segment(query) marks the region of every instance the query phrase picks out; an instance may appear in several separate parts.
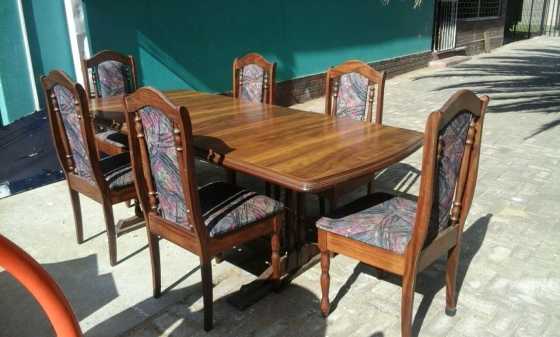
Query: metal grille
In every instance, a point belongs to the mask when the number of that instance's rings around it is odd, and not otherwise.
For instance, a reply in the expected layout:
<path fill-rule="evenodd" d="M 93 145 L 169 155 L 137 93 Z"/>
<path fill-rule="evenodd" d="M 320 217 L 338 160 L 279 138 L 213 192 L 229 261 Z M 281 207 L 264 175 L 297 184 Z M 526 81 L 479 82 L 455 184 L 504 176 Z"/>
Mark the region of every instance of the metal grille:
<path fill-rule="evenodd" d="M 507 37 L 514 40 L 526 38 L 537 35 L 542 35 L 559 36 L 560 16 L 560 0 L 511 0 L 508 4 L 508 10 L 506 24 L 506 33 Z"/>
<path fill-rule="evenodd" d="M 437 33 L 435 49 L 441 51 L 455 48 L 456 42 L 456 30 L 457 14 L 458 4 L 457 0 L 442 0 L 438 2 L 437 12 L 438 14 Z"/>
<path fill-rule="evenodd" d="M 545 12 L 544 31 L 543 33 L 550 36 L 560 36 L 560 0 L 550 0 L 547 2 L 547 6 L 545 6 Z"/>
<path fill-rule="evenodd" d="M 501 4 L 501 0 L 458 0 L 458 18 L 465 19 L 470 18 L 496 17 L 500 15 Z"/>

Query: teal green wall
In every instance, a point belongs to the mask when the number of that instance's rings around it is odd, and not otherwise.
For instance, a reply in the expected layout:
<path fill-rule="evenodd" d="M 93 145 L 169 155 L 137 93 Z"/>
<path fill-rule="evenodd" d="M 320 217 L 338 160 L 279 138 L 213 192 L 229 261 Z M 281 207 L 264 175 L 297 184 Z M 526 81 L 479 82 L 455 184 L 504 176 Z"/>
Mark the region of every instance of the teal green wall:
<path fill-rule="evenodd" d="M 18 10 L 18 0 L 0 0 L 0 108 L 1 124 L 6 125 L 34 111 L 33 87 L 30 78 L 28 62 L 25 51 L 25 34 L 22 30 Z M 65 16 L 64 0 L 23 0 L 22 5 L 33 72 L 38 92 L 40 106 L 45 107 L 39 77 L 53 69 L 62 69 L 75 79 L 75 74 Z"/>
<path fill-rule="evenodd" d="M 255 51 L 278 63 L 278 81 L 323 72 L 328 67 L 350 59 L 361 59 L 367 62 L 430 50 L 433 18 L 433 2 L 428 0 L 418 8 L 413 8 L 413 0 L 392 0 L 387 4 L 380 0 L 307 0 L 303 1 L 293 0 L 260 1 L 252 0 L 225 1 L 209 0 L 205 1 L 183 0 L 95 0 L 85 2 L 91 45 L 94 52 L 104 49 L 111 49 L 132 54 L 137 59 L 141 83 L 164 89 L 191 87 L 198 90 L 221 91 L 231 90 L 231 65 L 234 58 L 251 51 Z"/>
<path fill-rule="evenodd" d="M 23 37 L 24 37 L 19 18 L 18 9 L 18 0 L 0 0 L 0 108 L 1 124 L 6 125 L 34 111 L 32 84 L 29 78 L 29 74 Z"/>
<path fill-rule="evenodd" d="M 71 78 L 75 79 L 75 72 L 73 64 L 71 47 L 70 45 L 64 6 L 64 0 L 26 0 L 22 2 L 28 35 L 29 45 L 35 77 L 39 94 L 39 104 L 44 108 L 44 101 L 40 81 L 40 77 L 54 69 L 59 69 L 65 71 Z"/>

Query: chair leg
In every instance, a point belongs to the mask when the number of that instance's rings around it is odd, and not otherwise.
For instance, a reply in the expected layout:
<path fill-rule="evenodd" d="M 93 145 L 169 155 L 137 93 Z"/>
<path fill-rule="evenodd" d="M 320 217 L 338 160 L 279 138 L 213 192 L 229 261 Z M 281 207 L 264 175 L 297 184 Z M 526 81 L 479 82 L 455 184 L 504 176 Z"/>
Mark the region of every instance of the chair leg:
<path fill-rule="evenodd" d="M 279 255 L 280 247 L 281 220 L 280 214 L 273 219 L 273 232 L 271 236 L 271 254 L 272 276 L 272 280 L 276 282 L 280 280 L 281 275 L 280 266 L 280 253 Z"/>
<path fill-rule="evenodd" d="M 367 187 L 367 195 L 369 195 L 373 193 L 373 181 L 369 181 Z"/>
<path fill-rule="evenodd" d="M 458 268 L 460 251 L 460 244 L 458 243 L 457 245 L 450 249 L 448 253 L 448 257 L 446 269 L 446 306 L 445 313 L 449 316 L 454 316 L 456 313 L 456 277 Z"/>
<path fill-rule="evenodd" d="M 415 270 L 407 272 L 403 277 L 402 282 L 402 292 L 401 315 L 401 337 L 412 337 L 412 315 L 414 295 L 415 281 Z"/>
<path fill-rule="evenodd" d="M 327 248 L 326 237 L 327 234 L 320 229 L 318 234 L 319 240 L 319 246 L 321 257 L 320 264 L 321 262 L 321 282 L 322 296 L 321 300 L 320 307 L 322 314 L 325 318 L 328 316 L 330 308 L 329 296 L 330 278 L 329 272 L 330 264 L 330 254 Z"/>
<path fill-rule="evenodd" d="M 201 258 L 201 265 L 202 281 L 203 293 L 204 315 L 204 331 L 210 331 L 213 327 L 213 300 L 212 277 L 212 272 L 211 259 L 205 259 Z"/>
<path fill-rule="evenodd" d="M 141 218 L 145 217 L 144 216 L 138 199 L 134 199 L 134 208 L 135 216 Z"/>
<path fill-rule="evenodd" d="M 77 243 L 80 244 L 84 242 L 83 233 L 83 226 L 81 210 L 80 199 L 78 192 L 71 189 L 69 189 L 71 201 L 72 206 L 73 210 L 75 224 L 76 234 Z"/>
<path fill-rule="evenodd" d="M 150 255 L 152 270 L 153 297 L 158 299 L 161 295 L 161 265 L 160 261 L 159 240 L 158 236 L 149 232 L 148 229 L 148 241 L 149 245 Z"/>
<path fill-rule="evenodd" d="M 105 220 L 106 224 L 106 228 L 108 239 L 109 248 L 110 264 L 112 266 L 116 265 L 117 261 L 116 231 L 115 227 L 113 211 L 112 206 L 109 202 L 103 202 L 103 207 Z"/>

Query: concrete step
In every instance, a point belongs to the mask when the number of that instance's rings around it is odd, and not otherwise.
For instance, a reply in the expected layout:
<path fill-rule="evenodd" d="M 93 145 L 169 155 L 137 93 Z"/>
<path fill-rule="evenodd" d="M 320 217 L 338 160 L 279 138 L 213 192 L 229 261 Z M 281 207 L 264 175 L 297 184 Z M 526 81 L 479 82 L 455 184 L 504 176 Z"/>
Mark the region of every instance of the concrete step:
<path fill-rule="evenodd" d="M 471 57 L 469 56 L 454 56 L 445 58 L 441 59 L 435 60 L 429 62 L 429 67 L 434 68 L 445 68 L 465 62 L 471 59 Z"/>

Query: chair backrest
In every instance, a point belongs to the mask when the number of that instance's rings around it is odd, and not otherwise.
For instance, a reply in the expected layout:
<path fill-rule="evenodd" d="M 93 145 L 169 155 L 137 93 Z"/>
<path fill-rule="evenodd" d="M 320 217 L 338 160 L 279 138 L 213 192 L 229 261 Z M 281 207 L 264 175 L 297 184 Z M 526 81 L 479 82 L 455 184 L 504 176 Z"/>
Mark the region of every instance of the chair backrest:
<path fill-rule="evenodd" d="M 327 71 L 326 80 L 326 102 L 325 113 L 335 118 L 344 117 L 371 123 L 373 118 L 373 108 L 375 105 L 375 118 L 374 123 L 378 125 L 382 125 L 383 100 L 385 81 L 386 76 L 384 72 L 378 72 L 367 64 L 357 60 L 351 60 L 330 69 Z"/>
<path fill-rule="evenodd" d="M 424 246 L 429 243 L 441 232 L 451 226 L 459 225 L 461 231 L 472 202 L 477 176 L 483 123 L 485 112 L 490 98 L 486 96 L 479 98 L 469 90 L 460 90 L 451 97 L 440 110 L 434 112 L 430 115 L 426 124 L 422 166 L 422 173 L 413 240 L 420 240 Z"/>
<path fill-rule="evenodd" d="M 275 92 L 275 81 L 276 63 L 269 62 L 262 56 L 256 53 L 250 53 L 242 57 L 235 59 L 233 63 L 233 97 L 254 102 L 273 104 Z"/>
<path fill-rule="evenodd" d="M 72 175 L 92 185 L 104 186 L 100 167 L 96 153 L 93 120 L 90 114 L 86 92 L 80 84 L 74 82 L 62 71 L 54 70 L 47 75 L 41 77 L 52 134 L 59 160 L 66 175 Z"/>
<path fill-rule="evenodd" d="M 136 80 L 136 71 L 133 57 L 129 55 L 124 55 L 113 51 L 105 50 L 99 52 L 89 59 L 83 60 L 83 68 L 86 90 L 90 98 L 123 95 L 128 94 L 136 90 L 137 85 Z"/>
<path fill-rule="evenodd" d="M 192 133 L 189 113 L 185 107 L 177 107 L 172 103 L 161 93 L 155 89 L 147 87 L 139 88 L 135 93 L 125 96 L 126 114 L 126 119 L 130 126 L 129 131 L 129 144 L 136 187 L 149 226 L 151 221 L 156 221 L 161 224 L 173 227 L 193 235 L 197 235 L 202 240 L 207 240 L 207 232 L 201 217 L 195 173 L 192 145 Z"/>

